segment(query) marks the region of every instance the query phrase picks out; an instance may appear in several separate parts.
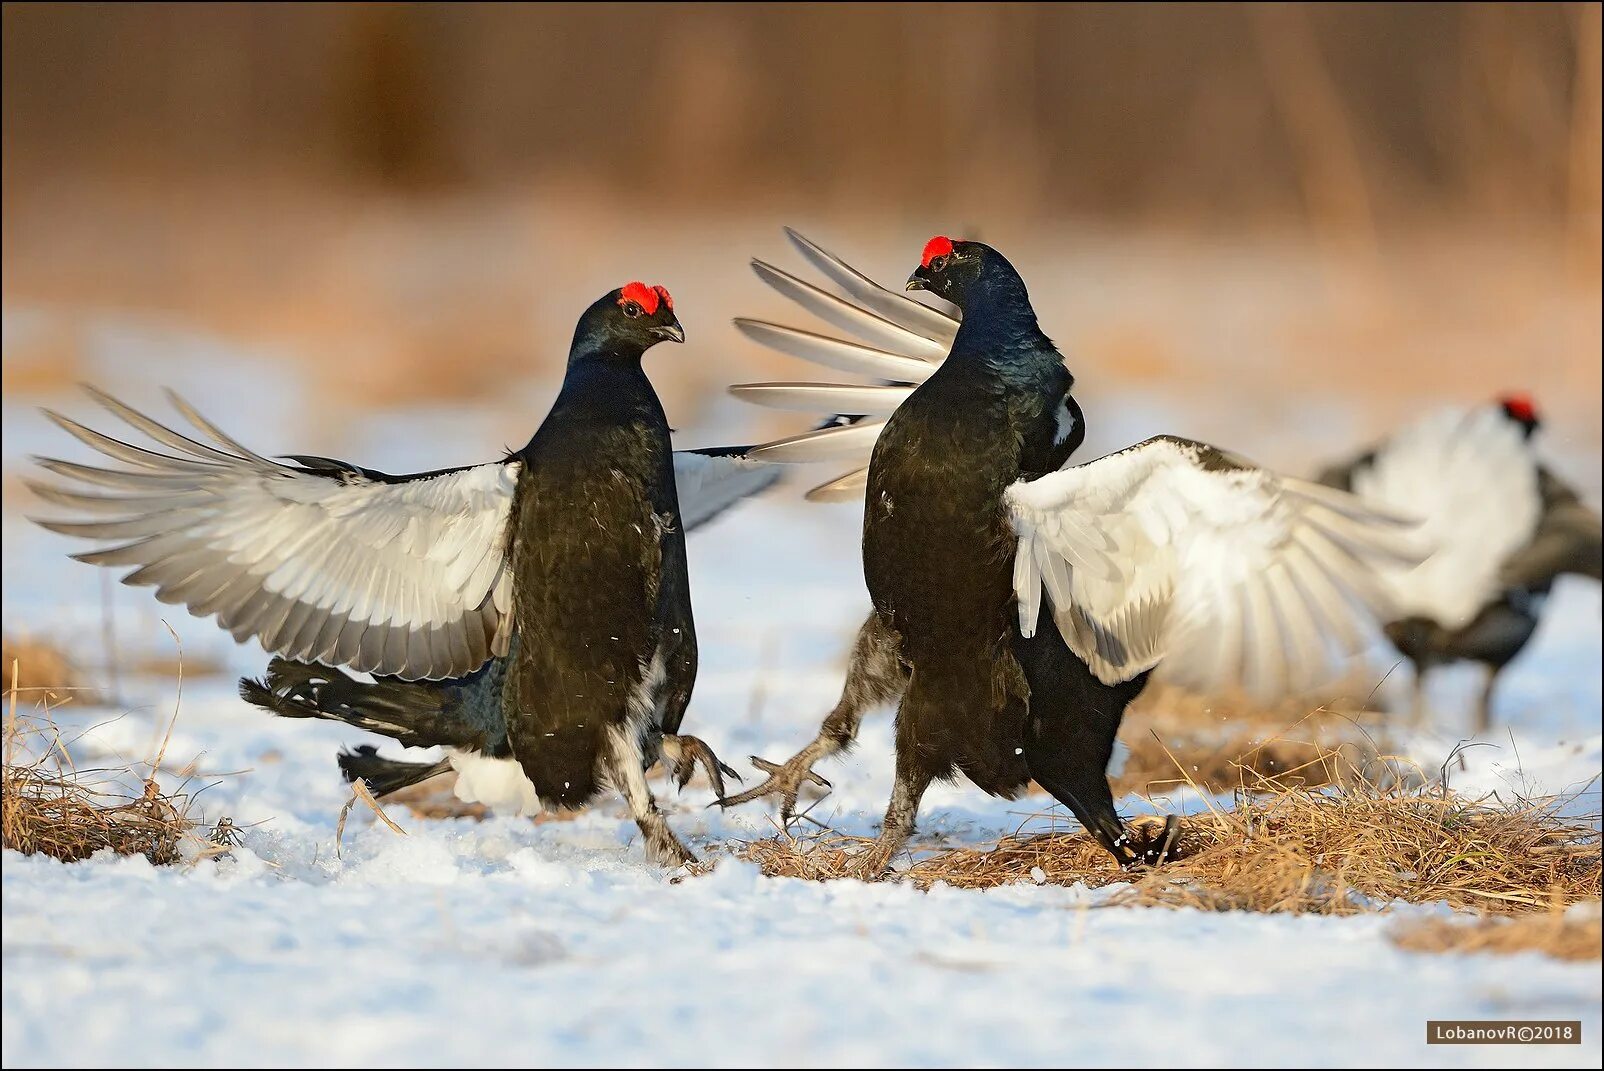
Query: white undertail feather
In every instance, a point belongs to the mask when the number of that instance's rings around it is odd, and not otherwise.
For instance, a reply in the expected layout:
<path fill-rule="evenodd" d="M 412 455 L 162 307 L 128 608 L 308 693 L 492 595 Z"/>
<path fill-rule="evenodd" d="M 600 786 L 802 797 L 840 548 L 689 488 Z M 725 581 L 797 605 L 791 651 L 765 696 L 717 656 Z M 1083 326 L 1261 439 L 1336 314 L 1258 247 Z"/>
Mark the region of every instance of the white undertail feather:
<path fill-rule="evenodd" d="M 951 347 L 951 339 L 934 339 L 863 307 L 851 300 L 840 297 L 760 260 L 751 262 L 755 272 L 772 287 L 832 326 L 847 331 L 873 346 L 892 352 L 937 363 L 944 360 Z"/>
<path fill-rule="evenodd" d="M 1506 559 L 1531 541 L 1540 521 L 1542 507 L 1537 460 L 1520 427 L 1506 417 L 1499 405 L 1444 410 L 1429 414 L 1396 434 L 1377 451 L 1373 464 L 1356 472 L 1352 488 L 1368 503 L 1414 513 L 1423 518 L 1423 532 L 1436 549 L 1432 556 L 1413 569 L 1388 569 L 1384 576 L 1401 616 L 1423 615 L 1452 630 L 1465 626 L 1499 591 L 1499 573 Z"/>
<path fill-rule="evenodd" d="M 861 469 L 866 465 L 885 418 L 946 358 L 960 321 L 954 316 L 884 287 L 795 231 L 786 229 L 789 239 L 835 291 L 819 287 L 760 260 L 752 263 L 760 279 L 830 325 L 858 337 L 859 342 L 758 320 L 736 319 L 736 326 L 743 334 L 769 348 L 836 371 L 865 376 L 875 383 L 822 383 L 747 384 L 731 387 L 731 393 L 755 404 L 791 410 L 850 414 L 874 419 L 822 428 L 758 447 L 749 455 L 762 461 L 783 463 L 844 462 Z M 808 492 L 814 502 L 852 499 L 862 487 L 862 474 L 855 471 Z"/>
<path fill-rule="evenodd" d="M 463 802 L 483 804 L 500 816 L 532 816 L 540 813 L 542 807 L 534 786 L 515 759 L 490 757 L 479 753 L 446 748 L 446 757 L 458 775 L 453 792 Z"/>
<path fill-rule="evenodd" d="M 864 467 L 810 489 L 804 496 L 808 501 L 821 502 L 840 502 L 861 501 L 866 491 L 868 472 L 868 468 Z"/>
<path fill-rule="evenodd" d="M 817 414 L 822 411 L 867 416 L 889 416 L 912 392 L 913 386 L 812 383 L 756 383 L 732 386 L 729 390 L 732 395 L 750 403 L 769 408 Z"/>
<path fill-rule="evenodd" d="M 944 345 L 943 354 L 949 349 L 958 327 L 958 320 L 953 316 L 915 300 L 903 292 L 894 291 L 881 285 L 788 226 L 784 231 L 795 247 L 845 295 L 886 318 L 930 340 Z"/>
<path fill-rule="evenodd" d="M 738 317 L 734 322 L 737 329 L 749 338 L 777 351 L 837 371 L 863 375 L 893 382 L 912 383 L 924 382 L 934 372 L 936 364 L 914 357 L 796 328 Z"/>
<path fill-rule="evenodd" d="M 884 426 L 885 421 L 864 421 L 858 423 L 815 430 L 784 438 L 754 447 L 748 451 L 748 456 L 755 460 L 771 463 L 805 463 L 823 461 L 844 461 L 854 463 L 867 461 Z"/>

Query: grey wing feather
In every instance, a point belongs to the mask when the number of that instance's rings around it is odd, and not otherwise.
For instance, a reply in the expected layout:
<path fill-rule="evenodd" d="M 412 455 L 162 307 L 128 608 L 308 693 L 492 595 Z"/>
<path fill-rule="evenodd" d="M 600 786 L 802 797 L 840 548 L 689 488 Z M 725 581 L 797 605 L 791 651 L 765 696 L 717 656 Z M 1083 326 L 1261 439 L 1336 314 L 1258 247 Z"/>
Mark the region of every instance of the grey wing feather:
<path fill-rule="evenodd" d="M 511 577 L 506 560 L 506 530 L 520 463 L 512 460 L 409 478 L 377 478 L 351 467 L 314 470 L 273 461 L 241 446 L 175 396 L 174 403 L 209 443 L 170 428 L 99 391 L 90 391 L 105 408 L 163 449 L 149 449 L 115 438 L 53 413 L 46 413 L 58 425 L 122 469 L 40 458 L 41 467 L 67 484 L 28 481 L 36 494 L 68 515 L 38 520 L 50 530 L 103 545 L 73 556 L 93 564 L 132 568 L 124 583 L 154 587 L 158 600 L 185 606 L 198 616 L 212 616 L 239 641 L 256 637 L 269 652 L 299 661 L 320 661 L 411 680 L 462 676 L 481 666 L 508 628 Z"/>

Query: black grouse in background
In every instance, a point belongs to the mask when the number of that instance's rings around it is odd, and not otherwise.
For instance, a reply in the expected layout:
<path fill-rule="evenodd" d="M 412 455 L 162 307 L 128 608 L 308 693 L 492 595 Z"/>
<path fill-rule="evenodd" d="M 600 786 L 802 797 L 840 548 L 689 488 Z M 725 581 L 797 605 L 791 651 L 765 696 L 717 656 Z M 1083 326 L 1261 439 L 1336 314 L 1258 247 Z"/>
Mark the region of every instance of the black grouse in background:
<path fill-rule="evenodd" d="M 1155 672 L 1200 690 L 1236 682 L 1261 695 L 1305 688 L 1324 675 L 1338 650 L 1356 648 L 1387 599 L 1371 578 L 1377 564 L 1420 560 L 1402 520 L 1320 485 L 1282 478 L 1202 443 L 1162 436 L 1078 467 L 1063 466 L 1085 433 L 1061 356 L 1040 329 L 1022 279 L 1001 253 L 979 243 L 932 238 L 907 288 L 928 290 L 962 309 L 962 322 L 878 286 L 818 247 L 792 236 L 850 301 L 762 264 L 759 273 L 812 311 L 872 343 L 867 346 L 775 325 L 745 323 L 747 334 L 820 364 L 900 381 L 889 384 L 758 384 L 736 392 L 788 408 L 840 409 L 889 419 L 849 419 L 750 451 L 751 457 L 784 461 L 834 460 L 874 447 L 868 466 L 816 490 L 816 497 L 837 497 L 864 486 L 863 561 L 874 610 L 859 633 L 841 702 L 812 744 L 761 784 L 726 804 L 778 793 L 788 809 L 814 761 L 851 741 L 865 707 L 897 695 L 895 784 L 878 843 L 859 861 L 861 873 L 878 873 L 910 835 L 920 800 L 931 781 L 963 774 L 988 793 L 1011 797 L 1033 778 L 1065 804 L 1122 866 L 1162 861 L 1174 840 L 1173 820 L 1162 837 L 1132 838 L 1115 810 L 1105 772 L 1123 712 Z"/>
<path fill-rule="evenodd" d="M 1572 489 L 1539 460 L 1531 439 L 1542 423 L 1529 395 L 1509 395 L 1486 405 L 1432 412 L 1356 458 L 1321 473 L 1321 482 L 1355 493 L 1379 507 L 1418 512 L 1437 552 L 1418 568 L 1384 573 L 1400 615 L 1386 625 L 1387 637 L 1415 668 L 1412 718 L 1418 726 L 1425 713 L 1424 679 L 1430 668 L 1459 661 L 1481 662 L 1487 674 L 1476 706 L 1474 730 L 1479 735 L 1491 728 L 1491 699 L 1498 675 L 1534 636 L 1550 588 L 1562 573 L 1601 579 L 1601 520 Z"/>
<path fill-rule="evenodd" d="M 324 458 L 296 456 L 289 465 L 248 451 L 175 397 L 173 402 L 214 446 L 176 432 L 101 394 L 107 408 L 170 452 L 138 448 L 49 413 L 62 428 L 125 467 L 111 469 L 42 458 L 46 470 L 109 494 L 34 484 L 42 497 L 96 520 L 40 522 L 55 531 L 116 544 L 75 556 L 94 564 L 135 567 L 124 582 L 155 587 L 158 599 L 210 616 L 241 641 L 253 636 L 275 655 L 263 681 L 242 681 L 243 697 L 280 715 L 340 720 L 411 746 L 444 745 L 448 758 L 436 765 L 381 760 L 368 748 L 342 758 L 347 771 L 386 791 L 456 765 L 459 794 L 500 808 L 579 807 L 609 784 L 626 798 L 652 858 L 670 865 L 691 859 L 655 805 L 643 773 L 661 755 L 682 784 L 700 762 L 721 796 L 720 767 L 706 744 L 678 733 L 697 673 L 697 651 L 687 576 L 685 530 L 774 481 L 772 473 L 724 452 L 675 454 L 662 408 L 641 366 L 647 348 L 684 337 L 666 289 L 632 283 L 595 301 L 578 322 L 560 395 L 528 445 L 491 464 L 397 477 Z M 373 682 L 356 680 L 337 667 L 374 674 Z"/>

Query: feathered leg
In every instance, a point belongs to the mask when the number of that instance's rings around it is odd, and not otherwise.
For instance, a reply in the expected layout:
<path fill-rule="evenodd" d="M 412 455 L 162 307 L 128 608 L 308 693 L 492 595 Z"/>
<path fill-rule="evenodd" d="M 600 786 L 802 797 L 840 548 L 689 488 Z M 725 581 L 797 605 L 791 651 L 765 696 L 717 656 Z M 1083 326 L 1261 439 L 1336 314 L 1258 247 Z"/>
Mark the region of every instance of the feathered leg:
<path fill-rule="evenodd" d="M 646 781 L 641 747 L 636 733 L 625 725 L 608 730 L 606 734 L 604 764 L 610 781 L 623 797 L 643 835 L 648 858 L 660 865 L 672 867 L 695 862 L 696 858 L 676 836 L 658 807 Z"/>
<path fill-rule="evenodd" d="M 879 615 L 872 610 L 856 636 L 843 689 L 837 704 L 825 718 L 815 739 L 781 765 L 753 755 L 750 762 L 769 775 L 760 785 L 719 801 L 722 807 L 734 806 L 771 795 L 779 799 L 782 822 L 790 824 L 802 784 L 808 781 L 828 791 L 830 783 L 811 769 L 816 763 L 851 748 L 866 711 L 895 700 L 906 690 L 909 673 L 898 657 L 898 640 L 882 623 Z"/>
<path fill-rule="evenodd" d="M 1488 733 L 1492 725 L 1492 699 L 1497 679 L 1503 667 L 1489 664 L 1485 669 L 1485 675 L 1482 689 L 1476 706 L 1474 730 L 1476 736 L 1480 737 Z"/>
<path fill-rule="evenodd" d="M 881 833 L 873 845 L 853 858 L 849 866 L 852 875 L 868 881 L 878 878 L 889 868 L 892 858 L 907 842 L 913 833 L 919 804 L 931 781 L 931 776 L 899 748 L 893 792 L 883 820 Z"/>
<path fill-rule="evenodd" d="M 1426 691 L 1426 669 L 1422 663 L 1414 662 L 1414 677 L 1412 685 L 1409 724 L 1411 729 L 1417 731 L 1424 729 L 1429 721 Z"/>

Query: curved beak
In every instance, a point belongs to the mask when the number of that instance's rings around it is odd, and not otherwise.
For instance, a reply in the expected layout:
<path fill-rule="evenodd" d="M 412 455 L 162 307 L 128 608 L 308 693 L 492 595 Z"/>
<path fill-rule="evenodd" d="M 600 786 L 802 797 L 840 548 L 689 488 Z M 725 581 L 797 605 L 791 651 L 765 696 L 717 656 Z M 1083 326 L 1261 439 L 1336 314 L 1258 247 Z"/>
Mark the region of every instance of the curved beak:
<path fill-rule="evenodd" d="M 918 291 L 929 290 L 927 280 L 920 275 L 916 270 L 907 280 L 905 288 L 906 291 Z"/>
<path fill-rule="evenodd" d="M 652 334 L 660 339 L 680 343 L 685 342 L 685 332 L 677 320 L 673 323 L 656 326 L 652 330 Z"/>

